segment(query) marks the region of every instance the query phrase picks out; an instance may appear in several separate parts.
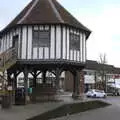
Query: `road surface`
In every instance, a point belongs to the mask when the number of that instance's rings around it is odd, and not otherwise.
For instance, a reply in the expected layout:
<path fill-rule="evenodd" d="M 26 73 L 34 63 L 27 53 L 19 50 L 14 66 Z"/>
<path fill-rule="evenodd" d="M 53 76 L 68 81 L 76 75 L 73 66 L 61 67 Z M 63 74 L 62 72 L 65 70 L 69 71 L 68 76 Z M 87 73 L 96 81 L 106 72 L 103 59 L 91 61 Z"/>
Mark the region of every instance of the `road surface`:
<path fill-rule="evenodd" d="M 100 108 L 93 110 L 88 111 L 81 113 L 68 116 L 54 119 L 51 120 L 120 120 L 120 97 L 112 96 L 110 97 L 109 97 L 105 99 L 100 99 L 102 100 L 110 103 L 113 104 L 109 106 L 104 108 Z"/>

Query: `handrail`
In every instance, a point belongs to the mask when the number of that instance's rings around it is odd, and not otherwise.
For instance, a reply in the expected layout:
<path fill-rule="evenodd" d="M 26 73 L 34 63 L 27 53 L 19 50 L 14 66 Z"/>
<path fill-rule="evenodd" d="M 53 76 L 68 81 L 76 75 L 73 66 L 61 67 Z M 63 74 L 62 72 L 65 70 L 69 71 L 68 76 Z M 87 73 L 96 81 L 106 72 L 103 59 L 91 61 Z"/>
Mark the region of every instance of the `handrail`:
<path fill-rule="evenodd" d="M 0 75 L 0 78 L 7 81 L 8 80 L 3 77 L 5 76 Z"/>
<path fill-rule="evenodd" d="M 14 63 L 12 62 L 16 62 L 16 60 L 17 56 L 15 48 L 11 48 L 7 50 L 1 54 L 0 55 L 0 69 L 5 69 L 5 67 L 7 67 L 12 66 L 10 65 Z M 9 64 L 8 65 L 8 66 L 5 65 Z"/>

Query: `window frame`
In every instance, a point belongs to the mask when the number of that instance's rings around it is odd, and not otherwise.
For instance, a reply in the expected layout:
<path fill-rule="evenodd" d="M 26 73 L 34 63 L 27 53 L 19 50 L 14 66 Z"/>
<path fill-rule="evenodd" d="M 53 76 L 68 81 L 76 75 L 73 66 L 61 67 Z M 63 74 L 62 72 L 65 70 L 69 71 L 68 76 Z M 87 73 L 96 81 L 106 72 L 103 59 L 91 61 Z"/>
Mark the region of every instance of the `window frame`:
<path fill-rule="evenodd" d="M 69 41 L 70 50 L 75 50 L 80 51 L 80 35 L 74 33 L 70 33 L 70 39 L 69 37 L 70 43 Z M 77 41 L 76 42 L 76 40 L 77 40 Z"/>
<path fill-rule="evenodd" d="M 32 40 L 33 40 L 33 45 L 34 47 L 50 47 L 50 30 L 40 30 L 38 29 L 38 30 L 33 30 L 33 37 L 32 37 Z M 47 39 L 45 37 L 43 41 L 41 41 L 42 39 L 40 38 L 40 35 L 41 33 L 45 34 L 45 33 L 47 34 L 47 37 L 49 37 Z M 34 38 L 34 32 L 38 32 L 38 35 L 37 38 L 36 38 L 37 40 L 35 40 L 35 38 Z M 46 41 L 44 42 L 44 41 Z M 42 35 L 41 35 L 42 36 Z M 46 39 L 46 40 L 45 40 Z M 41 44 L 42 43 L 42 44 Z M 47 44 L 46 44 L 47 43 Z"/>

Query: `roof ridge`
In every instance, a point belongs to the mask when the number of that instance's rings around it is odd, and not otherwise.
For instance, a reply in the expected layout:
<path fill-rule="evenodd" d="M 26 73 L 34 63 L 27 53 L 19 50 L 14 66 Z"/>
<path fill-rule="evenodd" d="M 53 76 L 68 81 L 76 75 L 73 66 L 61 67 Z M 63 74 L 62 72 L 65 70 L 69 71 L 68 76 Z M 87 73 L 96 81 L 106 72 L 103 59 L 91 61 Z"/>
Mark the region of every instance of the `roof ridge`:
<path fill-rule="evenodd" d="M 43 24 L 62 24 L 72 26 L 76 28 L 78 28 L 85 31 L 87 38 L 88 38 L 91 32 L 89 29 L 88 29 L 82 24 L 67 10 L 56 0 L 31 0 L 31 2 L 16 16 L 2 31 L 2 32 L 7 31 L 11 28 L 16 27 L 19 25 L 26 25 Z"/>
<path fill-rule="evenodd" d="M 26 12 L 26 14 L 16 23 L 18 24 L 22 23 L 25 19 L 30 13 L 34 7 L 35 7 L 39 0 L 34 0 L 34 2 L 30 9 Z"/>
<path fill-rule="evenodd" d="M 53 10 L 56 15 L 56 16 L 60 21 L 60 22 L 64 23 L 64 21 L 61 16 L 60 14 L 53 3 L 52 0 L 48 0 Z"/>

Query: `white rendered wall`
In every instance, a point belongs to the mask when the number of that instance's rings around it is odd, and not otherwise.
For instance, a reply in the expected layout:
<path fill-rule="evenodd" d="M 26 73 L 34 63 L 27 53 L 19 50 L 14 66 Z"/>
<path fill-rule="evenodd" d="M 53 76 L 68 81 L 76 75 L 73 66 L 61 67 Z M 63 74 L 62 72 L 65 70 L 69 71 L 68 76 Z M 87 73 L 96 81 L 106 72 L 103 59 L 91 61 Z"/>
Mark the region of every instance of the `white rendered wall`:
<path fill-rule="evenodd" d="M 69 46 L 69 40 L 70 40 L 69 36 L 70 32 L 68 27 L 67 30 L 67 60 L 69 60 L 69 51 L 70 53 L 69 49 L 70 51 Z"/>
<path fill-rule="evenodd" d="M 50 35 L 51 33 L 50 41 L 51 45 L 50 46 L 50 59 L 54 59 L 55 57 L 55 26 L 51 26 L 51 30 Z"/>
<path fill-rule="evenodd" d="M 22 34 L 22 52 L 21 57 L 22 55 L 22 59 L 26 59 L 26 49 L 27 43 L 26 45 L 27 37 L 27 27 L 23 27 Z"/>
<path fill-rule="evenodd" d="M 49 25 L 44 26 L 40 25 L 35 25 L 37 26 L 24 26 L 20 28 L 17 29 L 13 29 L 1 37 L 1 48 L 0 52 L 2 53 L 3 52 L 11 47 L 12 47 L 13 36 L 17 35 L 19 36 L 18 45 L 18 58 L 21 59 L 35 60 L 44 59 L 50 59 L 54 60 L 57 59 L 73 61 L 81 62 L 85 62 L 86 60 L 86 37 L 85 33 L 84 33 L 79 30 L 74 29 L 66 26 L 57 25 L 53 25 L 47 26 Z M 34 47 L 33 44 L 33 30 L 44 30 L 44 29 L 49 31 L 50 33 L 50 47 Z M 70 49 L 70 33 L 73 33 L 80 36 L 80 50 L 74 50 Z"/>
<path fill-rule="evenodd" d="M 58 26 L 56 28 L 56 59 L 60 59 L 61 55 L 61 28 L 62 27 Z"/>
<path fill-rule="evenodd" d="M 32 27 L 29 26 L 28 29 L 28 51 L 27 49 L 28 54 L 27 59 L 32 59 Z"/>
<path fill-rule="evenodd" d="M 63 45 L 62 43 L 63 48 L 62 46 L 63 53 L 63 57 L 61 58 L 66 59 L 66 42 L 67 44 L 66 39 L 66 29 L 67 28 L 63 27 L 63 37 L 62 35 L 63 39 Z"/>

